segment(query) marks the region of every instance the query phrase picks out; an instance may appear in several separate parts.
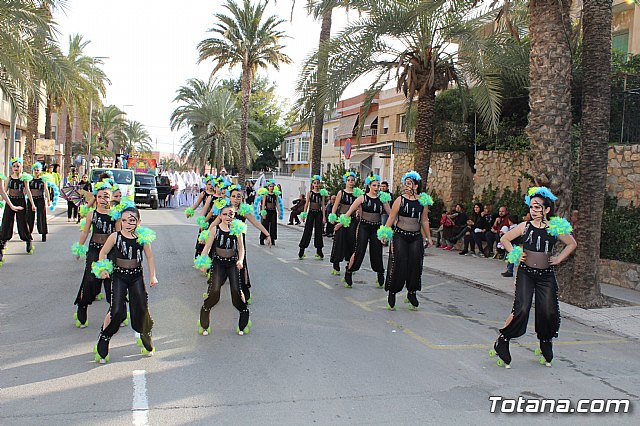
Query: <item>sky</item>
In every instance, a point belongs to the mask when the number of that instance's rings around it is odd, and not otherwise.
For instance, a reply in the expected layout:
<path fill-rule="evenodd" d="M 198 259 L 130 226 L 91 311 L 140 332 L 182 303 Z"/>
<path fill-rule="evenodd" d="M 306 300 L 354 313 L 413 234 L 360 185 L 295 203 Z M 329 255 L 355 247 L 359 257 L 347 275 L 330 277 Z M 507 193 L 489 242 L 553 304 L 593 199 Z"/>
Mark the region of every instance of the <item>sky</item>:
<path fill-rule="evenodd" d="M 80 34 L 91 42 L 84 51 L 87 56 L 105 57 L 103 68 L 111 82 L 104 103 L 115 105 L 126 112 L 129 118 L 143 123 L 151 135 L 157 150 L 165 152 L 179 152 L 181 133 L 172 132 L 169 127 L 169 117 L 178 104 L 172 102 L 177 89 L 190 78 L 208 79 L 213 66 L 210 60 L 197 65 L 197 44 L 212 34 L 206 32 L 215 23 L 214 13 L 224 13 L 223 0 L 185 0 L 178 2 L 174 0 L 67 0 L 66 10 L 56 12 L 60 44 L 64 52 L 68 51 L 69 35 Z M 275 82 L 277 94 L 293 103 L 299 66 L 318 42 L 320 24 L 307 16 L 303 6 L 306 0 L 298 0 L 291 20 L 291 0 L 271 1 L 267 9 L 267 15 L 278 15 L 286 21 L 280 26 L 290 38 L 285 40 L 285 51 L 294 62 L 290 65 L 283 65 L 279 72 L 272 69 L 259 72 Z M 348 14 L 343 11 L 334 11 L 332 35 L 358 16 L 354 13 Z M 345 92 L 344 97 L 358 95 L 367 85 L 356 83 Z M 238 77 L 241 71 L 237 69 L 220 73 L 219 78 Z"/>

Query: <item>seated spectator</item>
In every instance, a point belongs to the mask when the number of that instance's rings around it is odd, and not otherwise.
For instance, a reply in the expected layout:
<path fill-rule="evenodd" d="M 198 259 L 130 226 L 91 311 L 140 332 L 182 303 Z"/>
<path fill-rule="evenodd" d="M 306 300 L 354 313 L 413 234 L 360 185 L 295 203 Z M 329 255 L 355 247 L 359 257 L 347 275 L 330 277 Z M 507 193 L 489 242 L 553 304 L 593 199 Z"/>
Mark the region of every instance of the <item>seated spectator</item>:
<path fill-rule="evenodd" d="M 298 217 L 304 210 L 306 203 L 305 195 L 301 193 L 300 197 L 292 202 L 292 207 L 289 221 L 288 225 L 293 225 L 294 219 L 297 225 L 301 223 Z"/>
<path fill-rule="evenodd" d="M 445 244 L 443 249 L 450 251 L 458 240 L 463 237 L 466 231 L 468 218 L 461 204 L 457 203 L 455 207 L 455 211 L 447 215 L 453 222 L 453 227 L 445 227 L 444 232 L 444 236 Z"/>
<path fill-rule="evenodd" d="M 483 242 L 487 241 L 486 235 L 491 229 L 493 222 L 493 216 L 491 212 L 491 205 L 485 205 L 480 215 L 481 216 L 476 224 L 473 234 L 473 238 L 478 248 L 478 255 L 481 257 L 489 257 L 488 243 L 483 250 Z"/>
<path fill-rule="evenodd" d="M 476 241 L 474 236 L 479 225 L 483 225 L 482 220 L 483 220 L 482 215 L 483 207 L 481 203 L 475 203 L 473 207 L 473 211 L 471 215 L 467 221 L 467 225 L 466 229 L 464 233 L 464 245 L 463 250 L 458 255 L 475 255 L 475 251 Z M 482 245 L 480 244 L 480 248 L 479 252 L 482 256 Z"/>
<path fill-rule="evenodd" d="M 500 237 L 499 233 L 503 226 L 509 227 L 510 225 L 509 215 L 506 206 L 500 206 L 498 216 L 494 221 L 490 231 L 485 234 L 486 239 L 488 244 L 488 250 L 487 257 L 494 257 L 494 250 L 495 244 L 499 241 Z"/>
<path fill-rule="evenodd" d="M 453 222 L 448 216 L 450 212 L 445 211 L 444 210 L 442 214 L 440 219 L 439 226 L 435 231 L 432 231 L 432 236 L 435 235 L 436 239 L 436 248 L 440 248 L 444 240 L 444 236 L 443 235 L 445 227 L 453 227 Z"/>

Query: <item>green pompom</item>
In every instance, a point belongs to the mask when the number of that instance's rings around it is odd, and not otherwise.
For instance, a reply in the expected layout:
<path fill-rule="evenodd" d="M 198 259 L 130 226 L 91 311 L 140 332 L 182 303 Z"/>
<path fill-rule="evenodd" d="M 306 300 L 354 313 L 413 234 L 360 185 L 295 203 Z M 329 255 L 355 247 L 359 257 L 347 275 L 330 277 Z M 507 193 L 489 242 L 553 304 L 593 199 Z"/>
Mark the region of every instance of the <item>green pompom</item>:
<path fill-rule="evenodd" d="M 0 200 L 0 209 L 3 209 L 4 208 L 6 204 L 4 200 Z"/>
<path fill-rule="evenodd" d="M 391 195 L 387 192 L 382 191 L 379 195 L 379 198 L 382 203 L 389 203 L 391 200 Z"/>
<path fill-rule="evenodd" d="M 210 233 L 210 231 L 208 230 L 204 230 L 199 234 L 198 239 L 199 242 L 204 244 L 208 240 Z"/>
<path fill-rule="evenodd" d="M 7 178 L 7 176 L 1 173 L 0 174 L 0 180 L 6 180 Z"/>
<path fill-rule="evenodd" d="M 308 217 L 308 213 L 306 212 L 302 212 L 301 211 L 300 216 L 302 219 L 306 219 Z"/>
<path fill-rule="evenodd" d="M 186 209 L 185 212 L 186 217 L 189 218 L 193 217 L 195 214 L 195 209 L 191 207 L 190 207 Z"/>
<path fill-rule="evenodd" d="M 33 180 L 33 176 L 31 174 L 24 172 L 20 175 L 20 177 L 19 179 L 24 182 L 29 182 Z"/>
<path fill-rule="evenodd" d="M 360 188 L 354 188 L 353 193 L 354 196 L 357 197 L 358 197 L 364 194 L 364 191 Z"/>
<path fill-rule="evenodd" d="M 200 229 L 207 229 L 209 226 L 209 224 L 206 219 L 205 216 L 199 216 L 196 218 L 196 222 Z"/>
<path fill-rule="evenodd" d="M 279 187 L 275 187 L 273 192 L 275 192 L 273 193 L 277 196 L 280 196 L 281 195 L 281 191 L 277 188 Z"/>
<path fill-rule="evenodd" d="M 346 215 L 347 214 L 341 214 L 338 220 L 339 220 L 343 227 L 347 228 L 350 226 L 352 218 L 351 217 Z"/>
<path fill-rule="evenodd" d="M 157 238 L 156 232 L 146 227 L 139 226 L 136 231 L 137 237 L 137 242 L 142 245 L 151 244 Z"/>
<path fill-rule="evenodd" d="M 422 206 L 430 206 L 434 204 L 433 200 L 431 196 L 425 193 L 421 193 L 419 196 L 419 201 Z"/>
<path fill-rule="evenodd" d="M 328 215 L 328 219 L 331 224 L 335 224 L 335 223 L 338 219 L 337 215 L 335 213 L 331 213 Z"/>
<path fill-rule="evenodd" d="M 263 218 L 267 216 L 267 211 L 268 210 L 264 209 L 260 211 L 260 214 Z"/>
<path fill-rule="evenodd" d="M 230 227 L 230 235 L 237 236 L 246 233 L 247 227 L 247 225 L 243 222 L 237 219 L 234 219 L 231 224 Z"/>
<path fill-rule="evenodd" d="M 513 248 L 511 252 L 507 255 L 507 261 L 517 266 L 520 264 L 520 260 L 523 253 L 523 248 L 519 246 L 513 246 Z"/>
<path fill-rule="evenodd" d="M 113 272 L 113 265 L 112 261 L 108 259 L 103 259 L 105 260 L 100 260 L 92 263 L 92 269 L 91 267 L 92 272 L 96 278 L 100 278 L 101 272 L 105 271 L 110 274 Z"/>
<path fill-rule="evenodd" d="M 383 240 L 390 241 L 392 238 L 394 233 L 391 227 L 388 227 L 383 225 L 382 227 L 381 225 L 377 232 L 377 236 L 379 240 Z"/>
<path fill-rule="evenodd" d="M 71 250 L 73 255 L 75 256 L 84 257 L 88 251 L 88 247 L 84 245 L 77 242 L 72 245 Z"/>
<path fill-rule="evenodd" d="M 79 209 L 79 213 L 80 217 L 86 217 L 89 213 L 91 211 L 95 210 L 95 208 L 92 208 L 87 205 L 81 205 Z"/>
<path fill-rule="evenodd" d="M 251 205 L 244 203 L 242 203 L 239 208 L 238 211 L 238 215 L 245 217 L 246 216 L 252 213 L 252 209 Z"/>
<path fill-rule="evenodd" d="M 86 222 L 86 218 L 84 218 L 79 222 L 80 230 L 82 231 L 84 229 Z"/>
<path fill-rule="evenodd" d="M 268 194 L 268 190 L 265 188 L 260 188 L 257 193 L 260 196 L 264 196 Z"/>
<path fill-rule="evenodd" d="M 204 269 L 209 269 L 211 266 L 212 262 L 210 257 L 205 255 L 198 255 L 194 260 L 194 268 L 199 269 L 206 268 Z"/>
<path fill-rule="evenodd" d="M 570 223 L 564 218 L 559 217 L 555 216 L 550 219 L 548 228 L 547 229 L 548 234 L 557 237 L 557 236 L 568 235 L 572 233 L 573 229 Z"/>
<path fill-rule="evenodd" d="M 326 197 L 329 196 L 329 191 L 324 188 L 319 191 L 321 192 L 319 192 L 322 197 Z"/>

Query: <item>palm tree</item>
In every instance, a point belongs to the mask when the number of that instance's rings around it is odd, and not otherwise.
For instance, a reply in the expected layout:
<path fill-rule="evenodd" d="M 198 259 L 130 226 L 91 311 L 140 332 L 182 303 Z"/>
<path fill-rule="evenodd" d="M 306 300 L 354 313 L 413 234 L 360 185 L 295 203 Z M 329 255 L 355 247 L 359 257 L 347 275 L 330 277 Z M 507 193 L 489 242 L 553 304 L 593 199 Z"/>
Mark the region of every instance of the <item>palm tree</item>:
<path fill-rule="evenodd" d="M 226 164 L 241 164 L 241 156 L 240 140 L 241 122 L 235 96 L 229 91 L 197 79 L 187 81 L 187 86 L 183 86 L 177 91 L 177 95 L 174 101 L 183 103 L 171 115 L 171 129 L 175 130 L 186 127 L 190 130 L 183 138 L 184 143 L 180 152 L 182 156 L 187 158 L 188 162 L 195 165 L 198 169 L 203 170 L 207 162 L 218 168 L 222 168 Z M 251 161 L 255 158 L 257 151 L 255 146 L 251 140 L 247 140 L 246 147 Z"/>
<path fill-rule="evenodd" d="M 126 123 L 123 112 L 117 106 L 112 105 L 98 109 L 94 114 L 92 126 L 96 129 L 97 141 L 103 142 L 108 149 L 113 152 L 114 157 L 120 153 L 126 139 L 124 132 L 124 128 Z"/>
<path fill-rule="evenodd" d="M 453 81 L 461 87 L 465 87 L 465 79 L 473 79 L 477 91 L 483 91 L 488 106 L 481 110 L 483 118 L 495 129 L 500 111 L 500 80 L 495 74 L 487 73 L 477 64 L 479 52 L 487 48 L 486 41 L 479 37 L 473 21 L 464 21 L 474 5 L 462 5 L 444 0 L 423 1 L 419 0 L 408 0 L 400 2 L 393 0 L 354 0 L 349 3 L 362 12 L 363 17 L 349 25 L 324 47 L 330 60 L 326 82 L 317 76 L 321 73 L 320 58 L 323 54 L 323 49 L 312 54 L 304 64 L 298 84 L 298 88 L 304 98 L 319 96 L 327 100 L 327 105 L 334 105 L 349 84 L 364 75 L 373 74 L 374 80 L 367 93 L 366 103 L 369 104 L 377 92 L 389 81 L 396 78 L 398 90 L 402 90 L 410 104 L 417 97 L 417 120 L 415 133 L 416 155 L 416 169 L 424 176 L 428 176 L 434 134 L 435 98 L 436 92 L 448 88 Z M 451 40 L 462 43 L 469 48 L 463 52 L 452 52 Z"/>
<path fill-rule="evenodd" d="M 530 69 L 529 99 L 530 111 L 528 118 L 527 134 L 531 143 L 533 174 L 538 184 L 548 186 L 558 197 L 556 204 L 556 214 L 563 216 L 568 216 L 571 204 L 571 169 L 572 159 L 570 130 L 572 126 L 571 97 L 572 60 L 570 40 L 571 24 L 569 13 L 571 0 L 529 0 Z"/>
<path fill-rule="evenodd" d="M 78 117 L 87 117 L 89 112 L 89 104 L 91 100 L 99 108 L 101 104 L 101 97 L 106 95 L 106 85 L 109 81 L 100 66 L 102 62 L 98 59 L 94 59 L 82 53 L 91 41 L 84 40 L 82 35 L 77 34 L 69 36 L 69 50 L 66 59 L 72 71 L 75 83 L 67 93 L 59 93 L 53 92 L 51 98 L 56 108 L 60 111 L 59 120 L 64 121 L 66 125 L 57 127 L 65 129 L 61 136 L 65 145 L 65 157 L 64 161 L 65 167 L 70 167 L 72 153 L 72 117 L 77 112 Z M 85 121 L 83 128 L 88 129 L 88 120 Z M 73 124 L 76 124 L 74 116 Z"/>
<path fill-rule="evenodd" d="M 124 137 L 122 149 L 126 152 L 133 153 L 150 153 L 153 149 L 151 142 L 151 136 L 142 123 L 134 120 L 125 120 L 123 129 Z"/>
<path fill-rule="evenodd" d="M 212 76 L 225 67 L 242 66 L 242 96 L 239 165 L 239 181 L 244 183 L 245 177 L 247 160 L 247 138 L 249 122 L 249 106 L 252 83 L 258 68 L 266 68 L 269 64 L 278 70 L 281 63 L 291 63 L 290 59 L 282 50 L 281 39 L 285 37 L 284 33 L 276 28 L 284 21 L 273 16 L 263 19 L 266 3 L 258 2 L 254 7 L 249 0 L 243 0 L 242 8 L 233 0 L 227 0 L 224 8 L 228 10 L 229 16 L 218 12 L 215 16 L 218 22 L 208 31 L 213 33 L 214 37 L 203 40 L 198 44 L 199 56 L 199 62 L 212 58 L 216 65 L 212 72 Z"/>
<path fill-rule="evenodd" d="M 606 186 L 610 121 L 611 81 L 610 77 L 611 61 L 611 31 L 612 1 L 585 0 L 583 4 L 583 56 L 590 59 L 583 62 L 583 78 L 582 121 L 579 172 L 579 192 L 578 201 L 579 221 L 575 231 L 578 246 L 574 262 L 574 276 L 569 286 L 563 292 L 563 299 L 572 304 L 587 308 L 601 306 L 603 301 L 600 289 L 598 273 L 602 219 Z"/>

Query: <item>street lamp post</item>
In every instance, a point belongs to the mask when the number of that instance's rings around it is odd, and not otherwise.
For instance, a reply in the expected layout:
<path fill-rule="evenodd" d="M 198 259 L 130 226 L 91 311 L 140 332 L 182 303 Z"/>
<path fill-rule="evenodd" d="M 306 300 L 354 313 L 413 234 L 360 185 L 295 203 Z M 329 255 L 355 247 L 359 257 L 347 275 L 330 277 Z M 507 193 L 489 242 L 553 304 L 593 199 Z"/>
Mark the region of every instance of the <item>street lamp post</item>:
<path fill-rule="evenodd" d="M 91 153 L 92 131 L 92 124 L 93 102 L 93 98 L 91 95 L 90 98 L 89 125 L 88 139 L 87 164 L 87 174 L 90 180 L 91 162 Z M 109 59 L 109 57 L 101 56 L 92 57 L 91 68 L 91 77 L 90 75 L 91 84 L 93 87 L 93 82 L 95 63 L 96 60 Z"/>

